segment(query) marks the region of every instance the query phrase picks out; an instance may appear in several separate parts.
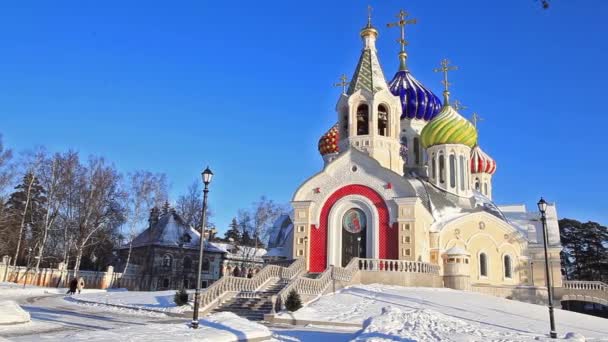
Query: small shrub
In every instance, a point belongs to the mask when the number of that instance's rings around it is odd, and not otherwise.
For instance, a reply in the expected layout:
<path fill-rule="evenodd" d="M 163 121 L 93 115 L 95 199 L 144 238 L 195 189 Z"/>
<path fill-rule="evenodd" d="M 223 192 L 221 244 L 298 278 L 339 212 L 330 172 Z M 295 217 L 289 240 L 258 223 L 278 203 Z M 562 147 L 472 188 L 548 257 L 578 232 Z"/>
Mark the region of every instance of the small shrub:
<path fill-rule="evenodd" d="M 300 296 L 293 288 L 289 293 L 285 303 L 285 306 L 288 311 L 292 312 L 296 311 L 302 307 L 302 304 Z"/>
<path fill-rule="evenodd" d="M 174 301 L 177 306 L 182 306 L 188 303 L 188 295 L 186 291 L 182 288 L 175 293 L 174 297 Z"/>

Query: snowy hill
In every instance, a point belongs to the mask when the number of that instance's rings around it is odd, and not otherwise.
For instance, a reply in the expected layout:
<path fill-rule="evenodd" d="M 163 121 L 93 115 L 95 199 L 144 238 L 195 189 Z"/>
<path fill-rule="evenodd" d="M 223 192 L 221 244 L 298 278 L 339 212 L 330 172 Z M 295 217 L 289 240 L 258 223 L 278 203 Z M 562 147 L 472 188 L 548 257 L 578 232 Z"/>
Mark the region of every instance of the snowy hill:
<path fill-rule="evenodd" d="M 549 328 L 547 307 L 515 301 L 476 293 L 459 291 L 441 288 L 413 288 L 379 285 L 362 285 L 349 287 L 336 293 L 323 296 L 308 306 L 292 314 L 282 313 L 283 318 L 292 315 L 302 320 L 357 323 L 362 324 L 364 328 L 356 341 L 389 341 L 393 340 L 416 341 L 525 341 L 544 340 Z M 608 341 L 608 320 L 572 312 L 556 309 L 555 313 L 558 335 L 564 337 L 569 331 L 585 336 L 588 340 L 599 340 Z"/>

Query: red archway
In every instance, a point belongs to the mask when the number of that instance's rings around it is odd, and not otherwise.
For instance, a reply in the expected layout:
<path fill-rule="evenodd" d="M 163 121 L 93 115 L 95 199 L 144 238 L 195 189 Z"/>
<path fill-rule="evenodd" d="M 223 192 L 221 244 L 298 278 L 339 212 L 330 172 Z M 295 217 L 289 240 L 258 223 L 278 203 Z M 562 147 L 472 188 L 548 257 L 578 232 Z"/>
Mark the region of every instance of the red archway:
<path fill-rule="evenodd" d="M 309 272 L 323 272 L 327 267 L 327 242 L 328 220 L 331 209 L 338 200 L 349 195 L 360 195 L 370 200 L 377 210 L 379 217 L 379 257 L 382 259 L 398 259 L 398 242 L 397 227 L 390 228 L 389 214 L 387 206 L 382 197 L 375 190 L 363 185 L 352 184 L 341 188 L 335 191 L 327 200 L 323 205 L 320 216 L 319 227 L 311 224 L 309 267 Z"/>

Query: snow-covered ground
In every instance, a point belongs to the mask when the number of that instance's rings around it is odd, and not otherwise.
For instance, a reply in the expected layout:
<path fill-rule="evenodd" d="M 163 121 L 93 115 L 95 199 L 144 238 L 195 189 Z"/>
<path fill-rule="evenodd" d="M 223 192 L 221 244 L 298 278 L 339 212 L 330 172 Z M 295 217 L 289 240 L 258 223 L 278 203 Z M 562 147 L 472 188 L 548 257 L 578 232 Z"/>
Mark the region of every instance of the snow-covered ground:
<path fill-rule="evenodd" d="M 10 325 L 26 323 L 30 321 L 30 314 L 21 308 L 15 301 L 9 300 L 0 301 L 0 325 Z"/>
<path fill-rule="evenodd" d="M 101 330 L 81 332 L 64 335 L 61 340 L 94 342 L 97 341 L 144 341 L 148 342 L 161 341 L 198 341 L 221 342 L 236 341 L 250 339 L 270 338 L 272 333 L 267 327 L 240 317 L 228 312 L 223 312 L 212 315 L 200 320 L 200 325 L 198 330 L 191 329 L 185 321 L 181 323 L 158 323 L 143 325 L 133 325 L 126 327 L 110 330 Z"/>
<path fill-rule="evenodd" d="M 73 299 L 95 305 L 95 304 L 102 305 L 108 304 L 121 306 L 129 308 L 139 308 L 161 312 L 176 313 L 181 313 L 191 309 L 190 305 L 178 306 L 174 303 L 175 291 L 157 291 L 153 292 L 137 291 L 131 291 L 121 290 L 123 291 L 91 292 L 86 292 L 72 296 Z"/>
<path fill-rule="evenodd" d="M 17 300 L 20 298 L 45 295 L 52 294 L 65 294 L 68 290 L 65 288 L 57 288 L 41 287 L 29 285 L 25 286 L 14 283 L 8 282 L 0 282 L 0 300 L 4 299 L 8 299 Z M 105 293 L 107 290 L 89 289 L 85 289 L 83 293 Z"/>
<path fill-rule="evenodd" d="M 549 329 L 548 311 L 545 306 L 531 304 L 494 297 L 486 295 L 440 288 L 414 288 L 380 285 L 356 285 L 335 293 L 327 295 L 294 313 L 281 313 L 280 317 L 316 321 L 358 323 L 364 325 L 365 329 L 360 333 L 358 341 L 390 341 L 394 340 L 415 341 L 530 341 L 544 338 Z M 608 320 L 587 315 L 556 309 L 555 314 L 558 335 L 563 336 L 569 332 L 575 332 L 588 338 L 608 341 Z"/>

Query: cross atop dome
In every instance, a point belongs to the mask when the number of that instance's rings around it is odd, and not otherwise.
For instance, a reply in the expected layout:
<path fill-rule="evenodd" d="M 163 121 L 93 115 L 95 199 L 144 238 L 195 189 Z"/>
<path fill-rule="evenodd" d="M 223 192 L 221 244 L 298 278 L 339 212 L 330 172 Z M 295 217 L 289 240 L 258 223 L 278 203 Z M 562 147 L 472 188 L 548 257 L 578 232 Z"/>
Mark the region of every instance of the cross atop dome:
<path fill-rule="evenodd" d="M 417 24 L 417 19 L 405 19 L 410 15 L 406 12 L 402 8 L 396 17 L 399 18 L 399 22 L 389 23 L 387 25 L 388 28 L 399 26 L 401 35 L 397 41 L 401 47 L 399 54 L 400 64 L 400 70 L 407 70 L 406 64 L 407 54 L 405 51 L 405 46 L 409 45 L 405 38 L 405 29 L 406 25 Z"/>
<path fill-rule="evenodd" d="M 448 59 L 444 58 L 441 62 L 441 67 L 439 68 L 435 68 L 434 71 L 437 72 L 442 72 L 444 76 L 444 79 L 442 80 L 442 84 L 444 84 L 444 103 L 445 107 L 450 105 L 449 101 L 449 97 L 450 93 L 449 90 L 449 86 L 451 85 L 448 80 L 448 72 L 458 70 L 457 66 L 450 65 L 450 61 Z"/>

